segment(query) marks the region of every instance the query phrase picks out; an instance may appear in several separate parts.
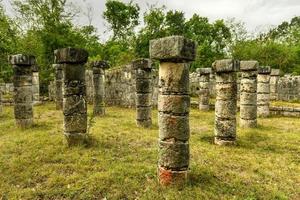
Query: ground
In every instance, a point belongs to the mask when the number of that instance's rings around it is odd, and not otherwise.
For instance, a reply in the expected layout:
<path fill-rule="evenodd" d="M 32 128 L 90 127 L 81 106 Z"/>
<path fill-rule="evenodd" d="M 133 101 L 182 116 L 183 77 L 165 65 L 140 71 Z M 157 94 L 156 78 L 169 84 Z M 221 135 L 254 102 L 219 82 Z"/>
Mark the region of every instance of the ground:
<path fill-rule="evenodd" d="M 191 134 L 190 143 L 191 151 L 190 174 L 189 182 L 185 188 L 163 188 L 158 185 L 156 173 L 157 161 L 157 144 L 158 138 L 157 111 L 153 111 L 153 127 L 149 130 L 135 127 L 135 110 L 113 107 L 107 108 L 107 116 L 102 118 L 96 118 L 90 121 L 91 127 L 89 131 L 91 137 L 90 144 L 85 147 L 68 148 L 62 134 L 62 113 L 55 110 L 55 104 L 48 104 L 35 107 L 35 126 L 29 130 L 21 131 L 15 127 L 12 107 L 5 107 L 5 112 L 0 118 L 0 199 L 145 199 L 287 199 L 300 199 L 300 118 L 275 117 L 264 119 L 259 119 L 259 129 L 238 129 L 238 141 L 236 146 L 230 147 L 222 147 L 212 144 L 213 136 L 214 112 L 201 112 L 195 109 L 191 109 L 190 120 Z"/>

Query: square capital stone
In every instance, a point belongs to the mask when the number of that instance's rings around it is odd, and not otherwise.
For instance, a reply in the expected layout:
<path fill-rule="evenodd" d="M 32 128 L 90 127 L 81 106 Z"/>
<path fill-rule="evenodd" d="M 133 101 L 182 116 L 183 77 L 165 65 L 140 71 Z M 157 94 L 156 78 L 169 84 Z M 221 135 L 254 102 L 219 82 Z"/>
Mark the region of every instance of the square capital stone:
<path fill-rule="evenodd" d="M 259 65 L 259 63 L 258 62 L 253 60 L 248 60 L 250 61 L 240 61 L 240 70 L 243 71 L 256 71 Z"/>
<path fill-rule="evenodd" d="M 111 66 L 110 65 L 107 61 L 101 60 L 102 61 L 99 60 L 97 61 L 95 61 L 91 62 L 91 66 L 94 68 L 98 68 L 107 69 Z"/>
<path fill-rule="evenodd" d="M 212 73 L 212 69 L 210 68 L 197 68 L 196 72 L 200 75 L 207 75 Z"/>
<path fill-rule="evenodd" d="M 259 66 L 258 69 L 258 74 L 270 74 L 271 72 L 271 67 L 269 66 Z"/>
<path fill-rule="evenodd" d="M 271 69 L 271 76 L 279 76 L 280 74 L 280 69 Z"/>
<path fill-rule="evenodd" d="M 150 41 L 149 49 L 150 53 L 150 58 L 162 61 L 181 62 L 193 61 L 195 60 L 196 52 L 196 43 L 193 41 L 186 38 L 182 36 L 169 36 L 171 37 L 167 37 L 153 40 Z"/>
<path fill-rule="evenodd" d="M 25 65 L 30 66 L 35 64 L 35 57 L 31 55 L 28 55 L 18 54 L 16 55 L 10 55 L 8 58 L 9 63 L 13 65 Z"/>
<path fill-rule="evenodd" d="M 88 58 L 88 53 L 86 50 L 77 48 L 61 48 L 63 49 L 58 49 L 54 51 L 54 55 L 55 59 L 54 59 L 56 63 L 64 63 L 68 64 L 68 63 L 72 64 L 73 63 L 77 64 L 86 63 Z"/>
<path fill-rule="evenodd" d="M 142 58 L 143 59 L 138 59 L 133 61 L 132 64 L 133 69 L 151 69 L 152 67 L 152 63 L 150 59 L 146 59 Z"/>
<path fill-rule="evenodd" d="M 235 72 L 239 71 L 240 69 L 240 62 L 238 60 L 228 59 L 225 59 L 221 60 L 217 60 L 212 64 L 212 68 L 214 72 L 218 73 Z"/>

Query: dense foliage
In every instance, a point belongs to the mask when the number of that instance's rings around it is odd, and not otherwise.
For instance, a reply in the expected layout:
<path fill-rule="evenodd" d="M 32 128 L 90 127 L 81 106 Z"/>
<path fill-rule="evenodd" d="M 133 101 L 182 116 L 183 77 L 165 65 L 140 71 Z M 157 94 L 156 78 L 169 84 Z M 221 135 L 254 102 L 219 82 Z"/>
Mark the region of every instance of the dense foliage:
<path fill-rule="evenodd" d="M 41 85 L 46 86 L 52 78 L 53 51 L 58 48 L 70 46 L 84 48 L 88 50 L 91 59 L 104 59 L 109 61 L 113 67 L 130 62 L 133 58 L 144 57 L 149 57 L 149 40 L 171 35 L 182 35 L 198 42 L 196 61 L 192 63 L 191 70 L 200 67 L 209 67 L 214 60 L 226 57 L 233 57 L 237 59 L 254 59 L 259 61 L 261 65 L 269 65 L 275 68 L 279 68 L 284 72 L 300 74 L 300 17 L 295 17 L 289 22 L 285 22 L 265 33 L 259 33 L 255 36 L 250 36 L 245 30 L 244 25 L 233 20 L 226 22 L 222 19 L 211 22 L 208 18 L 195 14 L 190 18 L 186 18 L 182 11 L 174 10 L 169 10 L 165 7 L 150 6 L 141 18 L 140 6 L 133 2 L 126 3 L 116 0 L 107 0 L 105 10 L 102 16 L 107 21 L 107 28 L 111 33 L 111 37 L 107 38 L 105 42 L 100 42 L 96 28 L 91 25 L 77 27 L 73 22 L 79 11 L 72 5 L 70 0 L 13 0 L 12 4 L 15 11 L 15 16 L 12 20 L 5 11 L 0 1 L 0 80 L 11 81 L 12 71 L 6 60 L 9 54 L 23 53 L 35 55 L 41 70 Z"/>

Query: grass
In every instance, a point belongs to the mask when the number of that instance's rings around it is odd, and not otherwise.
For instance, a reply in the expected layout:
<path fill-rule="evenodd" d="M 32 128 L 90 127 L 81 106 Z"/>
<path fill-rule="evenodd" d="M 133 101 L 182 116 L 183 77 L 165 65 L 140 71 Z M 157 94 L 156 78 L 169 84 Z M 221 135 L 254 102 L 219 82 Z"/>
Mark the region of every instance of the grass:
<path fill-rule="evenodd" d="M 56 111 L 54 103 L 35 107 L 35 126 L 25 131 L 18 130 L 14 124 L 13 107 L 5 107 L 5 111 L 0 118 L 0 199 L 125 199 L 248 199 L 300 199 L 300 122 L 299 118 L 274 117 L 265 119 L 259 119 L 259 129 L 238 129 L 238 141 L 236 146 L 230 147 L 215 146 L 212 142 L 214 115 L 213 111 L 203 112 L 193 109 L 190 115 L 191 139 L 190 138 L 191 150 L 190 177 L 188 185 L 184 189 L 172 188 L 163 188 L 158 185 L 156 173 L 157 153 L 157 111 L 153 111 L 153 128 L 149 130 L 135 127 L 135 110 L 113 107 L 107 108 L 107 116 L 102 118 L 95 118 L 90 131 L 92 142 L 89 146 L 68 148 L 62 134 L 62 115 L 60 111 Z"/>
<path fill-rule="evenodd" d="M 291 107 L 295 107 L 300 108 L 300 102 L 298 101 L 271 101 L 271 106 L 276 106 Z"/>

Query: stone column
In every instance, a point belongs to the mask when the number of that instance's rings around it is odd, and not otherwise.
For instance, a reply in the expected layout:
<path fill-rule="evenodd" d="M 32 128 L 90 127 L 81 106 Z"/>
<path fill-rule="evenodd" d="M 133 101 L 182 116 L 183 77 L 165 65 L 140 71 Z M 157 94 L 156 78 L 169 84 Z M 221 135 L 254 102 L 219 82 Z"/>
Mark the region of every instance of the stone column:
<path fill-rule="evenodd" d="M 30 128 L 33 124 L 33 103 L 32 80 L 32 67 L 35 63 L 35 57 L 26 55 L 19 54 L 15 55 L 9 56 L 9 63 L 12 65 L 14 73 L 13 81 L 14 87 L 14 113 L 17 126 L 21 128 Z"/>
<path fill-rule="evenodd" d="M 52 65 L 55 70 L 55 97 L 56 109 L 58 110 L 62 110 L 63 108 L 63 64 L 54 64 Z"/>
<path fill-rule="evenodd" d="M 40 94 L 39 83 L 39 67 L 37 65 L 33 65 L 32 68 L 32 82 L 33 98 L 33 104 L 35 105 L 40 103 L 40 96 L 39 92 Z"/>
<path fill-rule="evenodd" d="M 278 100 L 278 83 L 280 76 L 280 70 L 278 69 L 271 69 L 270 80 L 270 100 Z"/>
<path fill-rule="evenodd" d="M 94 102 L 93 112 L 95 116 L 101 116 L 105 115 L 105 69 L 109 68 L 109 66 L 107 62 L 103 61 L 94 61 L 96 62 L 92 62 L 91 64 L 93 68 L 93 87 L 94 85 L 93 104 Z"/>
<path fill-rule="evenodd" d="M 212 66 L 214 71 L 216 72 L 216 92 L 215 115 L 215 144 L 222 145 L 227 145 L 234 144 L 236 139 L 236 118 L 237 96 L 237 77 L 236 72 L 239 71 L 239 61 L 234 60 L 230 59 L 225 59 L 223 60 L 218 60 L 214 62 Z"/>
<path fill-rule="evenodd" d="M 158 178 L 161 185 L 177 184 L 181 184 L 186 183 L 189 166 L 189 109 L 190 105 L 189 86 L 189 66 L 188 62 L 195 60 L 196 46 L 194 42 L 181 36 L 173 36 L 150 41 L 150 58 L 160 60 L 159 73 L 159 87 L 158 104 L 159 144 Z"/>
<path fill-rule="evenodd" d="M 198 71 L 199 79 L 199 110 L 206 111 L 208 111 L 210 107 L 209 108 L 210 92 L 210 80 L 211 68 L 198 68 L 197 71 Z"/>
<path fill-rule="evenodd" d="M 134 61 L 133 61 L 132 65 L 134 70 L 136 70 L 136 122 L 137 126 L 145 127 L 146 128 L 151 126 L 152 124 L 152 119 L 151 115 L 152 107 L 152 79 L 151 75 L 152 75 L 151 61 L 148 59 L 139 59 Z"/>
<path fill-rule="evenodd" d="M 258 62 L 256 61 L 241 61 L 240 64 L 241 75 L 240 90 L 240 127 L 250 128 L 254 128 L 257 127 L 257 74 Z"/>
<path fill-rule="evenodd" d="M 2 100 L 2 87 L 0 87 L 0 115 L 1 115 L 3 111 Z"/>
<path fill-rule="evenodd" d="M 265 117 L 269 116 L 270 112 L 269 110 L 270 94 L 270 78 L 271 68 L 268 66 L 264 67 L 260 66 L 258 69 L 258 74 L 257 78 L 258 82 L 257 89 L 257 115 L 260 117 Z"/>
<path fill-rule="evenodd" d="M 87 129 L 87 106 L 86 99 L 85 76 L 85 69 L 84 65 L 88 58 L 88 54 L 85 50 L 81 49 L 71 48 L 64 48 L 62 49 L 55 50 L 55 57 L 58 64 L 63 64 L 63 109 L 64 121 L 63 119 L 64 134 L 66 137 L 69 146 L 77 145 L 82 144 L 86 141 L 87 135 L 86 133 Z"/>

